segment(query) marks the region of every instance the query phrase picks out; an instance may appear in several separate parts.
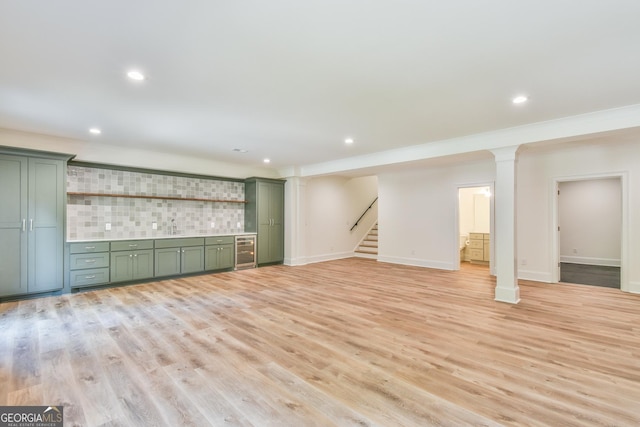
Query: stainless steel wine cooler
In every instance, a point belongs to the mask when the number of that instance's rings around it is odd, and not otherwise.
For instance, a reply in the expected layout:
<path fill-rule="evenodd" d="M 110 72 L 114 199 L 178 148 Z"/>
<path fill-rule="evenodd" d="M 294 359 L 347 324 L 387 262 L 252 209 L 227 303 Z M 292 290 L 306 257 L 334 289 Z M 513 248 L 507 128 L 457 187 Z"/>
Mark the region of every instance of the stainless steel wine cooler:
<path fill-rule="evenodd" d="M 236 236 L 235 241 L 236 254 L 235 259 L 235 269 L 256 268 L 256 235 L 249 235 L 247 236 Z"/>

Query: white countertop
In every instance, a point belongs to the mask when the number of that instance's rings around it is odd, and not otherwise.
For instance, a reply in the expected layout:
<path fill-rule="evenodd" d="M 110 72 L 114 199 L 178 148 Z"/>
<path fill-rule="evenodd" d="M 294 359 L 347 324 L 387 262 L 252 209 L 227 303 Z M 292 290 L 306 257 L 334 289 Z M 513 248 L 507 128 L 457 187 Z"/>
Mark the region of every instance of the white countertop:
<path fill-rule="evenodd" d="M 137 240 L 160 240 L 164 239 L 187 238 L 200 238 L 213 237 L 236 236 L 256 235 L 257 233 L 242 232 L 240 233 L 216 234 L 187 234 L 165 235 L 142 237 L 107 238 L 93 239 L 80 239 L 76 240 L 67 238 L 66 243 L 79 243 L 102 242 Z"/>

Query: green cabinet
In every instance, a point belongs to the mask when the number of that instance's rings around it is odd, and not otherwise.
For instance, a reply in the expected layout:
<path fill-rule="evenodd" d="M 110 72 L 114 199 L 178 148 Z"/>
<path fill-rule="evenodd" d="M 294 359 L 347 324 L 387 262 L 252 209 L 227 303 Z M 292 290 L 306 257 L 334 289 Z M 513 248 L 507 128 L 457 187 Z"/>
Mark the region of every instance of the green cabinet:
<path fill-rule="evenodd" d="M 245 198 L 247 202 L 245 206 L 245 232 L 257 232 L 257 261 L 259 265 L 267 264 L 282 263 L 284 259 L 284 181 L 258 178 L 250 178 L 245 181 Z"/>
<path fill-rule="evenodd" d="M 0 297 L 5 296 L 62 290 L 64 282 L 64 223 L 66 162 L 71 156 L 37 152 L 33 154 L 27 150 L 16 150 L 0 148 L 0 227 Z"/>
<path fill-rule="evenodd" d="M 204 271 L 204 238 L 172 238 L 174 239 L 156 240 L 155 245 L 155 277 L 167 276 L 200 272 Z"/>
<path fill-rule="evenodd" d="M 145 279 L 153 277 L 154 267 L 153 240 L 132 240 L 130 241 L 121 241 L 111 242 L 110 265 L 110 282 L 118 282 Z"/>
<path fill-rule="evenodd" d="M 222 236 L 218 237 L 209 237 L 205 239 L 205 271 L 213 270 L 230 269 L 234 267 L 234 242 L 235 238 L 232 236 Z"/>
<path fill-rule="evenodd" d="M 69 263 L 70 267 L 70 287 L 75 288 L 105 284 L 109 282 L 110 273 L 109 268 L 110 263 L 109 246 L 109 242 L 91 242 L 89 243 L 71 243 L 69 246 L 70 259 Z"/>

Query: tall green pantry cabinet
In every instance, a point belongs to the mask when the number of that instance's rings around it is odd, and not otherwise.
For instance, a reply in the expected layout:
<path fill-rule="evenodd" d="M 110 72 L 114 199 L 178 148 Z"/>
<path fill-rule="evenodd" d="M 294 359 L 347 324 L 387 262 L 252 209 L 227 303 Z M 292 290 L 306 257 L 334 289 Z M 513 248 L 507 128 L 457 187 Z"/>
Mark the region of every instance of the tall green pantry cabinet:
<path fill-rule="evenodd" d="M 284 257 L 284 181 L 260 178 L 250 178 L 245 181 L 245 198 L 247 202 L 245 209 L 245 232 L 257 233 L 257 265 L 283 263 Z"/>
<path fill-rule="evenodd" d="M 52 291 L 63 289 L 65 194 L 66 163 L 72 156 L 0 147 L 0 241 L 0 297 Z"/>

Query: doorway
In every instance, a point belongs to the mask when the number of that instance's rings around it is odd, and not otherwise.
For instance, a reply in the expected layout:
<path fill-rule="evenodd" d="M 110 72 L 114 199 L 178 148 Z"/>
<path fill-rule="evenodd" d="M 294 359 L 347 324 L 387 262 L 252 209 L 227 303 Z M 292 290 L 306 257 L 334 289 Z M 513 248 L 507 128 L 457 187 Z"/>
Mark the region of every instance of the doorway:
<path fill-rule="evenodd" d="M 465 187 L 458 187 L 458 238 L 459 258 L 460 264 L 465 263 L 483 266 L 490 266 L 492 238 L 491 233 L 491 200 L 492 190 L 490 185 L 481 185 L 483 186 Z"/>
<path fill-rule="evenodd" d="M 620 177 L 605 177 L 599 178 L 558 182 L 558 229 L 559 281 L 571 283 L 617 288 L 621 288 L 622 232 L 622 181 Z"/>

